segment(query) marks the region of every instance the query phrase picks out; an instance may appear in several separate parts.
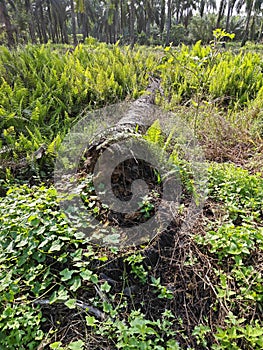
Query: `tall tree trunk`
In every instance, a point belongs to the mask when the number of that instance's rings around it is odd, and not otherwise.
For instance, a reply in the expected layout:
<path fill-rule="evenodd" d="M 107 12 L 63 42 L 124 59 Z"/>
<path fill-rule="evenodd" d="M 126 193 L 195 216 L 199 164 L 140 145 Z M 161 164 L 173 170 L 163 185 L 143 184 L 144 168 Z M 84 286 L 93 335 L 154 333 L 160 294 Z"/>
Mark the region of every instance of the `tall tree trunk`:
<path fill-rule="evenodd" d="M 42 34 L 39 21 L 37 19 L 37 27 L 36 27 L 38 35 L 39 41 L 41 44 L 43 41 Z"/>
<path fill-rule="evenodd" d="M 249 32 L 249 40 L 254 41 L 256 36 L 255 34 L 256 28 L 255 29 L 256 25 L 256 17 L 255 12 L 252 18 L 252 21 Z"/>
<path fill-rule="evenodd" d="M 30 0 L 25 0 L 25 6 L 27 15 L 28 27 L 30 35 L 31 41 L 34 45 L 36 43 L 35 28 L 35 24 L 34 19 L 31 2 Z"/>
<path fill-rule="evenodd" d="M 263 19 L 261 19 L 260 26 L 258 34 L 257 40 L 258 44 L 262 39 L 263 33 Z"/>
<path fill-rule="evenodd" d="M 119 15 L 119 5 L 118 1 L 119 0 L 115 1 L 114 18 L 113 21 L 113 25 L 114 29 L 113 27 L 114 37 L 114 42 L 115 44 L 118 39 L 119 33 L 119 22 L 120 24 Z"/>
<path fill-rule="evenodd" d="M 218 29 L 220 26 L 221 21 L 224 15 L 226 4 L 226 0 L 220 0 L 219 10 L 218 12 L 217 23 L 216 25 Z"/>
<path fill-rule="evenodd" d="M 138 12 L 137 10 L 136 18 L 137 16 L 137 33 L 141 33 L 144 32 L 145 34 L 146 30 L 146 26 L 145 13 L 146 11 L 142 9 L 141 8 Z"/>
<path fill-rule="evenodd" d="M 46 29 L 46 25 L 44 17 L 44 13 L 41 1 L 39 4 L 40 20 L 40 26 L 43 39 L 44 43 L 47 43 L 48 42 L 48 38 Z"/>
<path fill-rule="evenodd" d="M 134 3 L 135 2 L 131 1 L 130 6 L 130 41 L 131 47 L 133 47 L 135 43 L 135 28 L 134 30 L 135 26 L 135 8 Z"/>
<path fill-rule="evenodd" d="M 163 33 L 165 25 L 165 9 L 166 5 L 165 0 L 162 0 L 161 3 L 161 9 L 160 18 L 161 16 L 160 21 L 160 32 Z"/>
<path fill-rule="evenodd" d="M 255 1 L 253 0 L 250 6 L 248 7 L 247 12 L 246 25 L 244 31 L 242 40 L 241 45 L 241 47 L 244 46 L 248 38 L 249 31 L 249 27 L 251 18 L 252 10 L 253 10 Z"/>
<path fill-rule="evenodd" d="M 5 1 L 6 0 L 0 0 L 0 17 L 2 20 L 5 26 L 5 29 L 7 34 L 8 46 L 11 47 L 15 45 L 15 42 L 13 34 L 13 27 L 11 23 L 10 16 L 9 16 Z"/>
<path fill-rule="evenodd" d="M 65 18 L 62 22 L 61 20 L 61 31 L 62 43 L 69 44 L 67 29 Z"/>
<path fill-rule="evenodd" d="M 59 43 L 60 41 L 60 28 L 59 23 L 57 17 L 53 18 L 55 19 L 55 31 L 56 43 Z"/>
<path fill-rule="evenodd" d="M 49 35 L 52 39 L 53 44 L 55 41 L 55 36 L 54 25 L 51 11 L 51 7 L 50 0 L 48 0 L 47 3 L 47 8 L 49 23 L 49 31 L 50 31 Z"/>
<path fill-rule="evenodd" d="M 149 0 L 146 1 L 145 18 L 145 30 L 146 38 L 148 39 L 150 36 L 150 32 L 152 17 L 152 13 L 151 15 L 152 8 L 151 4 Z"/>
<path fill-rule="evenodd" d="M 120 1 L 120 24 L 121 34 L 123 37 L 125 30 L 126 24 L 125 17 L 125 13 L 124 8 L 123 1 Z"/>
<path fill-rule="evenodd" d="M 166 46 L 168 46 L 170 42 L 170 35 L 171 27 L 172 17 L 171 0 L 168 0 L 167 3 L 167 14 L 166 31 Z"/>
<path fill-rule="evenodd" d="M 231 6 L 232 8 L 231 2 L 233 1 L 229 0 L 228 1 L 227 13 L 226 22 L 226 32 L 230 31 L 229 30 L 230 19 L 231 13 Z"/>
<path fill-rule="evenodd" d="M 88 23 L 88 18 L 86 13 L 80 13 L 79 15 L 80 17 L 81 25 L 82 31 L 81 29 L 82 35 L 82 39 L 84 43 L 86 38 L 87 38 L 89 34 Z"/>
<path fill-rule="evenodd" d="M 204 15 L 205 5 L 205 0 L 201 0 L 200 2 L 199 9 L 200 16 L 202 19 Z"/>
<path fill-rule="evenodd" d="M 78 40 L 77 42 L 76 27 L 76 17 L 74 5 L 74 0 L 70 0 L 71 14 L 72 26 L 72 30 L 73 40 L 74 46 L 77 46 Z"/>
<path fill-rule="evenodd" d="M 230 20 L 233 13 L 234 5 L 235 7 L 236 0 L 228 0 L 228 8 L 227 12 L 226 25 L 226 32 L 230 31 L 229 30 L 230 24 Z"/>

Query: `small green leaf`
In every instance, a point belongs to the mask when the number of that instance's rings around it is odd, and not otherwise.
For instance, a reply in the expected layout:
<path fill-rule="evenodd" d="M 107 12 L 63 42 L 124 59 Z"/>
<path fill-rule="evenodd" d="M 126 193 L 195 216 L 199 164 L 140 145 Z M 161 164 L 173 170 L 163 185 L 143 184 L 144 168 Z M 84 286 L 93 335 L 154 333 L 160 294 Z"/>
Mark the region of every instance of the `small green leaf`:
<path fill-rule="evenodd" d="M 74 309 L 75 308 L 76 300 L 74 299 L 70 299 L 64 303 L 69 309 Z"/>
<path fill-rule="evenodd" d="M 110 291 L 111 287 L 107 281 L 105 281 L 101 287 L 101 291 L 108 292 Z"/>
<path fill-rule="evenodd" d="M 91 326 L 89 327 L 95 326 L 96 322 L 97 322 L 94 316 L 86 316 L 86 322 L 87 326 Z"/>
<path fill-rule="evenodd" d="M 88 281 L 90 280 L 93 273 L 89 270 L 87 269 L 83 271 L 80 273 L 80 277 L 81 276 L 83 280 L 88 280 Z"/>
<path fill-rule="evenodd" d="M 108 257 L 107 256 L 104 256 L 100 257 L 97 259 L 103 262 L 107 261 L 108 259 Z"/>
<path fill-rule="evenodd" d="M 78 340 L 78 341 L 73 342 L 69 344 L 68 348 L 71 350 L 81 350 L 83 349 L 85 344 L 82 340 Z"/>
<path fill-rule="evenodd" d="M 60 275 L 64 277 L 61 278 L 61 281 L 66 281 L 70 279 L 71 279 L 72 276 L 74 272 L 77 272 L 74 270 L 70 270 L 67 268 L 60 272 Z"/>
<path fill-rule="evenodd" d="M 60 342 L 55 342 L 49 345 L 50 349 L 55 350 L 63 350 L 63 347 L 61 345 L 63 344 Z"/>
<path fill-rule="evenodd" d="M 63 244 L 60 240 L 57 240 L 53 242 L 49 250 L 49 252 L 58 251 L 60 251 Z"/>
<path fill-rule="evenodd" d="M 77 290 L 81 285 L 81 280 L 79 276 L 75 277 L 74 276 L 73 283 L 70 288 L 70 290 L 74 291 L 78 291 Z"/>

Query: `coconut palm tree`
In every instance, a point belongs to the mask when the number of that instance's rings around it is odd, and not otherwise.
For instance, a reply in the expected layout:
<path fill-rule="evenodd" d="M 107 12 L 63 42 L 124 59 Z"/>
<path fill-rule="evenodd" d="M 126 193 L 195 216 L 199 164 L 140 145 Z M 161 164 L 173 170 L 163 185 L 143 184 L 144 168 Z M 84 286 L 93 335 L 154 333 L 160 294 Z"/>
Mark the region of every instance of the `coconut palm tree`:
<path fill-rule="evenodd" d="M 197 7 L 201 18 L 203 17 L 206 12 L 206 11 L 215 10 L 216 8 L 216 0 L 201 0 L 197 2 Z"/>
<path fill-rule="evenodd" d="M 246 14 L 246 19 L 245 26 L 242 39 L 241 46 L 244 46 L 249 37 L 249 33 L 251 29 L 251 21 L 254 16 L 256 16 L 256 14 L 261 12 L 262 6 L 262 0 L 239 0 L 236 6 L 238 11 L 240 11 L 243 6 L 245 6 Z"/>

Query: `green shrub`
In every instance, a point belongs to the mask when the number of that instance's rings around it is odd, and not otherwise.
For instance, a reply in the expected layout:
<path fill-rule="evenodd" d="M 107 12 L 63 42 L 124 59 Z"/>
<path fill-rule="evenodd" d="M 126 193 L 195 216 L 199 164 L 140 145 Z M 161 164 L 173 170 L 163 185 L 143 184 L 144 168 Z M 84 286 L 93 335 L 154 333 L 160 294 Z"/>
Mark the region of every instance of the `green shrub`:
<path fill-rule="evenodd" d="M 205 100 L 218 99 L 226 105 L 232 108 L 237 104 L 242 108 L 249 102 L 255 99 L 263 84 L 262 63 L 260 54 L 250 52 L 235 54 L 229 51 L 220 52 L 218 46 L 214 47 L 210 46 L 202 46 L 200 40 L 192 47 L 183 45 L 179 48 L 167 48 L 167 54 L 163 57 L 163 61 L 159 68 L 161 75 L 164 94 L 171 103 L 179 103 L 186 102 L 192 99 L 197 104 L 200 99 Z"/>
<path fill-rule="evenodd" d="M 10 51 L 4 47 L 0 47 L 0 64 L 1 68 L 0 95 L 1 102 L 0 111 L 0 130 L 8 130 L 10 126 L 14 128 L 13 140 L 2 135 L 4 143 L 13 148 L 28 151 L 22 147 L 20 137 L 27 137 L 31 142 L 29 151 L 35 150 L 43 143 L 50 144 L 59 134 L 62 138 L 69 128 L 75 121 L 76 116 L 84 109 L 98 108 L 102 106 L 122 100 L 128 95 L 136 98 L 148 84 L 148 74 L 155 66 L 154 55 L 149 53 L 145 54 L 140 48 L 132 51 L 127 47 L 122 49 L 116 45 L 110 46 L 96 43 L 86 45 L 80 45 L 73 51 L 67 48 L 55 48 L 51 45 L 35 46 L 29 45 L 24 48 L 20 48 L 15 51 Z"/>

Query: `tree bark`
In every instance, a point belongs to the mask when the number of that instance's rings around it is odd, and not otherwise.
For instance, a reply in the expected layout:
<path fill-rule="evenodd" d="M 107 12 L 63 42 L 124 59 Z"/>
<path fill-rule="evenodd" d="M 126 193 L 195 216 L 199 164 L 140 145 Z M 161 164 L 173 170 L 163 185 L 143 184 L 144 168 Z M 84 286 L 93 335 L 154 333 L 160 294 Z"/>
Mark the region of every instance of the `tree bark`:
<path fill-rule="evenodd" d="M 202 18 L 203 18 L 205 7 L 205 1 L 203 0 L 201 0 L 200 3 L 199 11 L 201 19 Z"/>
<path fill-rule="evenodd" d="M 74 46 L 77 46 L 78 42 L 76 32 L 76 17 L 74 5 L 74 0 L 70 0 L 71 13 L 72 27 L 73 42 Z"/>
<path fill-rule="evenodd" d="M 217 19 L 217 23 L 216 25 L 218 29 L 220 26 L 220 24 L 224 14 L 226 5 L 226 0 L 221 0 L 220 2 L 218 15 Z"/>
<path fill-rule="evenodd" d="M 145 15 L 145 30 L 146 38 L 148 39 L 150 37 L 150 33 L 152 18 L 152 8 L 151 4 L 149 0 L 147 0 L 146 4 Z"/>
<path fill-rule="evenodd" d="M 133 47 L 135 43 L 135 28 L 134 30 L 135 26 L 135 8 L 134 3 L 135 2 L 131 1 L 130 8 L 130 41 L 131 47 Z"/>
<path fill-rule="evenodd" d="M 163 33 L 165 25 L 165 7 L 166 5 L 165 0 L 162 0 L 161 3 L 161 9 L 160 18 L 161 16 L 160 21 L 160 29 L 161 33 Z"/>
<path fill-rule="evenodd" d="M 168 0 L 167 3 L 167 15 L 166 32 L 166 46 L 168 46 L 170 42 L 170 34 L 172 17 L 171 0 Z"/>
<path fill-rule="evenodd" d="M 251 4 L 251 6 L 249 6 L 247 13 L 246 25 L 244 31 L 242 40 L 241 45 L 241 47 L 244 46 L 248 38 L 249 31 L 249 27 L 251 18 L 252 10 L 253 10 L 255 1 L 253 0 Z"/>
<path fill-rule="evenodd" d="M 54 25 L 51 11 L 51 7 L 50 0 L 48 0 L 47 3 L 47 9 L 49 21 L 49 31 L 50 31 L 49 35 L 52 39 L 52 42 L 55 42 L 55 36 Z"/>
<path fill-rule="evenodd" d="M 81 29 L 82 35 L 82 39 L 84 43 L 85 41 L 85 40 L 88 36 L 89 35 L 88 22 L 88 18 L 86 13 L 81 13 L 80 14 L 79 13 L 80 19 L 82 30 Z"/>
<path fill-rule="evenodd" d="M 13 34 L 13 28 L 8 11 L 6 5 L 5 0 L 0 0 L 0 17 L 2 20 L 5 26 L 5 29 L 7 34 L 8 46 L 11 47 L 15 45 L 15 42 Z"/>
<path fill-rule="evenodd" d="M 43 3 L 39 2 L 39 6 L 40 20 L 40 28 L 42 36 L 44 43 L 47 43 L 48 42 L 48 38 L 46 30 L 46 25 L 44 17 L 44 13 L 43 9 L 42 4 Z"/>
<path fill-rule="evenodd" d="M 34 45 L 36 43 L 35 26 L 34 19 L 31 2 L 30 0 L 25 0 L 25 6 L 27 15 L 28 27 L 30 35 L 31 41 Z"/>
<path fill-rule="evenodd" d="M 257 41 L 258 43 L 262 40 L 263 30 L 263 19 L 261 19 L 259 32 L 258 33 Z"/>
<path fill-rule="evenodd" d="M 230 31 L 229 30 L 230 24 L 230 20 L 233 13 L 234 5 L 235 7 L 236 0 L 228 0 L 228 8 L 227 12 L 226 25 L 226 32 Z"/>

